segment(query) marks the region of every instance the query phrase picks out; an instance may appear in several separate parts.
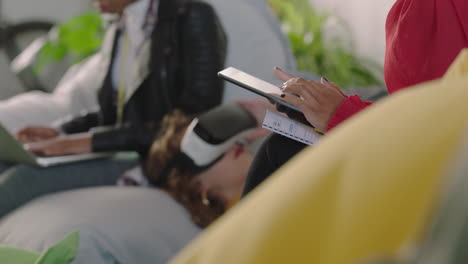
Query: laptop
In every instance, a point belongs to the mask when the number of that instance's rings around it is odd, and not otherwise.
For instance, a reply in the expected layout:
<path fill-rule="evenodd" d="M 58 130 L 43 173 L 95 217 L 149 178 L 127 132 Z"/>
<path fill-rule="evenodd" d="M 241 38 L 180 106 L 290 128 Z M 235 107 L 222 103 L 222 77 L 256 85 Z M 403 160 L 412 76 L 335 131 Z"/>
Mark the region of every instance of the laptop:
<path fill-rule="evenodd" d="M 39 157 L 28 151 L 24 148 L 23 144 L 16 140 L 16 138 L 12 135 L 0 124 L 0 161 L 10 162 L 15 163 L 22 163 L 34 166 L 41 167 L 48 167 L 68 163 L 100 158 L 110 157 L 114 154 L 107 152 L 99 153 L 88 153 L 84 154 L 70 155 L 47 157 Z"/>

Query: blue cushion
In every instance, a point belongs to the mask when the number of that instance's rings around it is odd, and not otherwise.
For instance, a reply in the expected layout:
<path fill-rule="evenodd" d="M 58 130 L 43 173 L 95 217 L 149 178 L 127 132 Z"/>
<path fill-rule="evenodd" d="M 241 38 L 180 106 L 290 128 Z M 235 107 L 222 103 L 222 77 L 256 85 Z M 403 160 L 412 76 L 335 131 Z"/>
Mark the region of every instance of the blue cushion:
<path fill-rule="evenodd" d="M 43 251 L 73 230 L 80 230 L 80 244 L 77 256 L 73 263 L 164 263 L 200 232 L 199 228 L 193 224 L 187 211 L 164 192 L 156 189 L 129 187 L 99 187 L 70 191 L 48 195 L 32 201 L 4 218 L 0 223 L 0 244 L 36 251 Z"/>

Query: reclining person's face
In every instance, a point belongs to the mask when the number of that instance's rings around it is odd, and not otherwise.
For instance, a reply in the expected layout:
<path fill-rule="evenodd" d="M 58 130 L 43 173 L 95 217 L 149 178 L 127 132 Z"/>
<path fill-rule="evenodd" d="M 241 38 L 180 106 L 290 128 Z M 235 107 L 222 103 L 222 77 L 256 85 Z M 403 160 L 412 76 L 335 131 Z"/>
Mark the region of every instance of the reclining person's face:
<path fill-rule="evenodd" d="M 104 13 L 121 14 L 128 4 L 132 3 L 137 1 L 139 0 L 92 0 L 95 5 L 100 11 L 100 12 Z"/>
<path fill-rule="evenodd" d="M 208 168 L 199 173 L 191 166 L 178 166 L 177 155 L 180 151 L 181 142 L 189 125 L 191 120 L 180 111 L 176 111 L 164 118 L 161 130 L 157 140 L 152 145 L 144 168 L 146 176 L 150 183 L 165 190 L 189 211 L 195 224 L 201 227 L 206 227 L 224 213 L 240 196 L 253 157 L 241 145 L 234 145 L 218 160 Z"/>
<path fill-rule="evenodd" d="M 211 167 L 195 176 L 190 184 L 201 194 L 201 198 L 207 203 L 219 203 L 223 208 L 228 208 L 238 200 L 241 194 L 248 171 L 252 161 L 252 156 L 247 152 L 243 146 L 235 145 L 218 161 Z"/>

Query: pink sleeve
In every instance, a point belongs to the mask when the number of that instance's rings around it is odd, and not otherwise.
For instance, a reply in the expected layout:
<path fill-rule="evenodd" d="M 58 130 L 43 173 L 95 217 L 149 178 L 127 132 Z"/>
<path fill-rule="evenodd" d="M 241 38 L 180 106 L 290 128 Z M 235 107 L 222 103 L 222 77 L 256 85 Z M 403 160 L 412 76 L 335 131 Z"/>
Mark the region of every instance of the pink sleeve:
<path fill-rule="evenodd" d="M 341 103 L 334 115 L 330 119 L 327 127 L 327 131 L 329 131 L 338 125 L 342 122 L 349 118 L 356 113 L 362 110 L 368 106 L 372 104 L 372 102 L 362 101 L 358 95 L 348 96 L 347 99 L 342 103 Z"/>

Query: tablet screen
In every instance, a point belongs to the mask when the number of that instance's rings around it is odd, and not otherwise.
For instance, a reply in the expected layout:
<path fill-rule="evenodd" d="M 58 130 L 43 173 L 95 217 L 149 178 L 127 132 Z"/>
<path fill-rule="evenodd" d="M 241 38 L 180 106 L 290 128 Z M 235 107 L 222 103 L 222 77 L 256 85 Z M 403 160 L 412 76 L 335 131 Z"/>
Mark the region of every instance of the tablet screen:
<path fill-rule="evenodd" d="M 268 99 L 302 113 L 302 111 L 295 106 L 288 103 L 278 98 L 271 95 L 271 94 L 275 94 L 279 95 L 283 93 L 279 87 L 260 79 L 242 71 L 232 67 L 229 67 L 218 73 L 218 76 L 226 80 L 252 92 L 260 95 Z"/>

